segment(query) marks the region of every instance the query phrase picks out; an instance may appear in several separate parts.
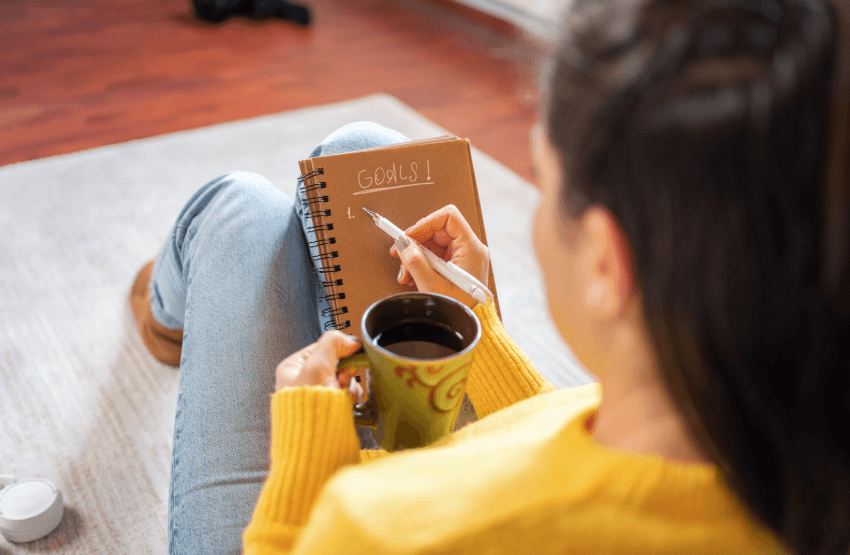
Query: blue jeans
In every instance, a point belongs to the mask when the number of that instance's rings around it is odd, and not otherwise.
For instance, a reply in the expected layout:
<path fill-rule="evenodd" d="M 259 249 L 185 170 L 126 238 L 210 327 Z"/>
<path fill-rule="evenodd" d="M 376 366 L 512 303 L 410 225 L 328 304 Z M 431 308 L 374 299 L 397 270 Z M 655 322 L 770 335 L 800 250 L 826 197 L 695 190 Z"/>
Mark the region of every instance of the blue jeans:
<path fill-rule="evenodd" d="M 167 328 L 184 330 L 175 423 L 169 499 L 169 554 L 240 554 L 243 535 L 269 469 L 270 395 L 274 390 L 275 366 L 291 353 L 315 341 L 320 335 L 316 280 L 301 223 L 303 212 L 262 176 L 237 171 L 220 177 L 203 186 L 183 208 L 154 268 L 150 286 L 153 317 Z M 374 124 L 355 122 L 331 134 L 310 156 L 333 154 L 386 145 L 407 140 L 402 134 Z M 363 444 L 373 440 L 365 434 L 360 436 Z"/>

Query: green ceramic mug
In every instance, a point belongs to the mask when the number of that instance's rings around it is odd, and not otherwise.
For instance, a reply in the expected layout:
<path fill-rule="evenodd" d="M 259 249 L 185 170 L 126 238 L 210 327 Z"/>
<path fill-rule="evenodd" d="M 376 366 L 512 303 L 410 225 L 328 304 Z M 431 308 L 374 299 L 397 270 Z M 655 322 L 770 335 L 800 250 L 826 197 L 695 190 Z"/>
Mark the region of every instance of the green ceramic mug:
<path fill-rule="evenodd" d="M 369 400 L 355 407 L 355 423 L 375 428 L 375 439 L 387 452 L 427 445 L 449 434 L 453 429 L 464 398 L 465 384 L 470 370 L 473 353 L 481 337 L 480 322 L 472 310 L 450 297 L 432 293 L 413 292 L 393 295 L 375 302 L 366 311 L 361 321 L 361 338 L 363 349 L 359 353 L 339 360 L 338 371 L 354 367 L 367 368 L 365 391 Z"/>

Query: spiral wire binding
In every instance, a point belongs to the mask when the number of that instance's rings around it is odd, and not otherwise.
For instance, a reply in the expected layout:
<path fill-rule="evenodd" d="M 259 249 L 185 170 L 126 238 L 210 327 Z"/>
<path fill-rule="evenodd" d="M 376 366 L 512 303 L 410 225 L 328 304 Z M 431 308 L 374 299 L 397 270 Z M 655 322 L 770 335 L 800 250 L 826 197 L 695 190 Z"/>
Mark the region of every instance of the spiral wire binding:
<path fill-rule="evenodd" d="M 330 266 L 321 266 L 317 268 L 313 268 L 315 273 L 321 273 L 326 275 L 329 274 L 340 272 L 341 270 L 339 265 L 332 265 Z"/>
<path fill-rule="evenodd" d="M 309 173 L 298 178 L 298 183 L 303 184 L 305 180 L 310 179 L 318 175 L 323 175 L 324 173 L 323 168 L 318 168 L 313 171 Z"/>
<path fill-rule="evenodd" d="M 319 281 L 318 284 L 319 286 L 324 288 L 328 288 L 332 286 L 342 286 L 343 284 L 343 280 L 341 279 L 335 279 L 337 280 Z"/>
<path fill-rule="evenodd" d="M 347 313 L 349 309 L 345 306 L 334 309 L 335 308 L 329 307 L 321 310 L 322 316 L 335 316 Z"/>
<path fill-rule="evenodd" d="M 318 189 L 322 189 L 326 188 L 326 182 L 319 182 L 315 184 L 309 186 L 303 185 L 304 192 L 310 192 Z"/>
<path fill-rule="evenodd" d="M 318 210 L 312 211 L 307 213 L 307 215 L 311 217 L 315 215 L 320 216 L 330 216 L 332 212 L 328 209 L 321 209 L 323 210 Z"/>
<path fill-rule="evenodd" d="M 333 224 L 331 223 L 326 223 L 328 224 L 324 224 L 316 226 L 310 226 L 306 229 L 309 231 L 313 231 L 314 232 L 319 230 L 323 230 L 328 231 L 333 230 Z"/>
<path fill-rule="evenodd" d="M 331 217 L 331 210 L 317 206 L 328 202 L 328 196 L 316 194 L 317 190 L 326 189 L 327 185 L 323 180 L 309 185 L 304 182 L 324 174 L 324 168 L 318 168 L 298 178 L 303 194 L 302 206 L 309 211 L 305 214 L 310 217 L 314 224 L 306 227 L 306 233 L 313 233 L 313 239 L 308 238 L 309 246 L 318 248 L 324 246 L 336 244 L 336 237 L 316 238 L 316 231 L 333 231 L 333 223 L 325 222 L 317 225 L 313 217 Z M 318 281 L 318 285 L 326 289 L 332 287 L 342 286 L 344 281 L 340 278 L 334 278 L 333 274 L 341 272 L 340 265 L 328 265 L 325 261 L 338 257 L 338 251 L 327 251 L 323 253 L 320 248 L 320 254 L 312 257 L 313 261 L 321 265 L 313 267 L 315 274 L 322 274 Z M 349 320 L 339 322 L 337 317 L 348 312 L 348 306 L 337 306 L 336 308 L 330 307 L 322 309 L 321 314 L 326 317 L 333 317 L 333 320 L 325 322 L 324 326 L 325 330 L 349 328 L 351 324 Z M 345 299 L 345 293 L 328 293 L 318 298 L 323 301 L 339 301 Z"/>
<path fill-rule="evenodd" d="M 338 251 L 330 251 L 332 252 L 320 253 L 319 255 L 311 256 L 314 261 L 326 260 L 327 259 L 334 258 L 338 257 Z"/>
<path fill-rule="evenodd" d="M 304 201 L 303 199 L 302 204 L 305 208 L 310 207 L 310 204 L 319 203 L 324 203 L 328 202 L 328 196 L 324 196 L 306 197 L 305 195 Z"/>

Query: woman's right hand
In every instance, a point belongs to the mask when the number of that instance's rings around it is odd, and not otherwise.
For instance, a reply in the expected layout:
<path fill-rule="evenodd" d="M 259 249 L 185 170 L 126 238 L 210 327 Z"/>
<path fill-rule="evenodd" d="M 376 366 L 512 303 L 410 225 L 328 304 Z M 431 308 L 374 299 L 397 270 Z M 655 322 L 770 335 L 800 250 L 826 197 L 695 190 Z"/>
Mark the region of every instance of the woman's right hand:
<path fill-rule="evenodd" d="M 489 287 L 489 248 L 478 239 L 461 213 L 454 205 L 448 205 L 421 219 L 405 231 L 405 235 L 414 240 L 405 246 L 403 238 L 390 249 L 391 255 L 401 258 L 401 267 L 398 277 L 399 283 L 417 287 L 419 291 L 443 294 L 454 298 L 471 307 L 477 304 L 469 295 L 436 272 L 420 249 L 427 248 L 447 262 L 451 262 L 475 277 L 483 284 Z"/>

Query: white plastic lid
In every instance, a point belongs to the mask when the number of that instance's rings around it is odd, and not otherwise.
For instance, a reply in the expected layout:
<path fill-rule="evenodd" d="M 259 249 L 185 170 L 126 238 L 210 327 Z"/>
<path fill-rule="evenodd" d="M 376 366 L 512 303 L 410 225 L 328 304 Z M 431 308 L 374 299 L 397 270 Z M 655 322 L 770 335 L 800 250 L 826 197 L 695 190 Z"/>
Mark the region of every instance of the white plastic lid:
<path fill-rule="evenodd" d="M 61 520 L 63 512 L 62 494 L 55 485 L 46 480 L 38 478 L 26 478 L 17 481 L 0 491 L 0 531 L 9 541 L 18 542 L 34 541 L 48 534 L 56 528 Z"/>

